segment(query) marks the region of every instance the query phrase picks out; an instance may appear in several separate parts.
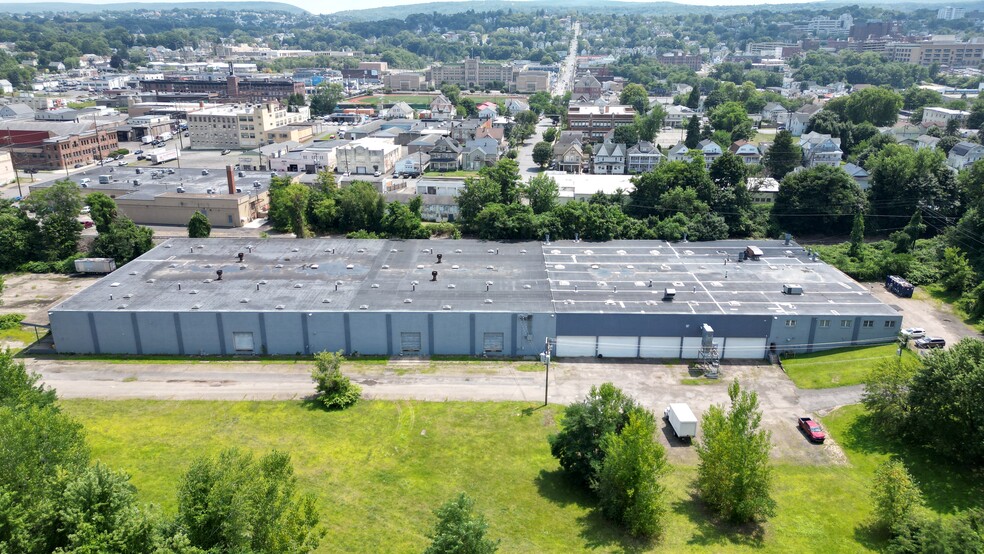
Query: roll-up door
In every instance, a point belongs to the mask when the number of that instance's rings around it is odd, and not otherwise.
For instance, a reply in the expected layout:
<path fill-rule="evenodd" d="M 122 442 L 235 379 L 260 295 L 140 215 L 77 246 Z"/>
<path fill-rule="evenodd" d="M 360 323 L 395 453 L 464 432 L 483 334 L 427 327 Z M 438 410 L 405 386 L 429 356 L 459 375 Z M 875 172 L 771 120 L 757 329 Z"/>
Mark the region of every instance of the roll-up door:
<path fill-rule="evenodd" d="M 558 357 L 594 357 L 596 353 L 596 337 L 592 336 L 558 336 L 556 351 Z"/>
<path fill-rule="evenodd" d="M 700 350 L 702 341 L 702 337 L 685 337 L 683 343 L 682 359 L 696 359 Z M 715 337 L 713 340 L 713 344 L 717 346 L 718 355 L 720 355 L 722 351 L 723 340 L 719 337 Z"/>
<path fill-rule="evenodd" d="M 652 358 L 675 359 L 680 358 L 680 353 L 681 337 L 641 337 L 640 350 L 640 357 L 645 358 Z"/>
<path fill-rule="evenodd" d="M 421 349 L 421 334 L 418 332 L 401 332 L 401 353 L 418 353 Z"/>
<path fill-rule="evenodd" d="M 638 356 L 638 337 L 610 336 L 599 336 L 597 347 L 598 354 L 604 357 L 623 358 L 633 358 Z"/>
<path fill-rule="evenodd" d="M 761 359 L 765 357 L 766 343 L 766 338 L 751 338 L 727 337 L 725 343 L 722 358 L 729 359 Z"/>
<path fill-rule="evenodd" d="M 488 353 L 499 353 L 503 352 L 504 337 L 504 333 L 484 333 L 483 340 L 483 352 Z"/>

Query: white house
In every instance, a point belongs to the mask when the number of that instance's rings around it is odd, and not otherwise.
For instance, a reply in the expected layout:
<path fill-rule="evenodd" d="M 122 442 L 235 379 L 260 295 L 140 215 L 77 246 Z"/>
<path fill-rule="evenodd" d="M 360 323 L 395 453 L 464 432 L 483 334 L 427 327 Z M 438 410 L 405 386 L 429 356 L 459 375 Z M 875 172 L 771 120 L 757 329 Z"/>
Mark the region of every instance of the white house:
<path fill-rule="evenodd" d="M 729 151 L 740 158 L 746 164 L 757 164 L 761 162 L 762 154 L 758 147 L 754 144 L 744 140 L 736 141 L 730 146 Z"/>
<path fill-rule="evenodd" d="M 663 155 L 653 143 L 646 141 L 641 141 L 627 150 L 627 172 L 631 174 L 636 174 L 651 171 L 660 163 L 663 161 Z"/>
<path fill-rule="evenodd" d="M 679 142 L 668 151 L 667 158 L 668 161 L 685 161 L 689 160 L 689 149 L 683 142 Z"/>
<path fill-rule="evenodd" d="M 959 171 L 971 165 L 984 157 L 984 146 L 974 143 L 963 141 L 956 144 L 950 151 L 947 160 L 947 165 L 952 168 Z"/>
<path fill-rule="evenodd" d="M 843 156 L 843 152 L 840 147 L 840 138 L 834 138 L 827 134 L 823 134 L 812 132 L 801 136 L 799 144 L 802 150 L 803 164 L 805 167 L 810 168 L 820 165 L 825 165 L 833 167 L 839 166 Z"/>
<path fill-rule="evenodd" d="M 864 168 L 852 163 L 848 163 L 841 167 L 846 172 L 856 181 L 862 190 L 869 188 L 869 173 Z"/>
<path fill-rule="evenodd" d="M 709 168 L 713 162 L 723 154 L 723 150 L 720 145 L 709 139 L 705 139 L 698 143 L 698 149 L 701 150 L 705 160 L 705 165 Z"/>
<path fill-rule="evenodd" d="M 428 168 L 430 160 L 430 155 L 419 151 L 418 153 L 409 155 L 397 161 L 394 167 L 394 174 L 420 175 Z"/>
<path fill-rule="evenodd" d="M 692 116 L 696 114 L 694 110 L 685 106 L 675 105 L 666 106 L 666 115 L 664 119 L 664 125 L 674 127 L 682 127 L 686 125 Z"/>
<path fill-rule="evenodd" d="M 438 94 L 430 103 L 431 118 L 435 119 L 442 120 L 453 118 L 456 113 L 456 110 L 452 103 L 442 94 Z"/>
<path fill-rule="evenodd" d="M 768 102 L 763 108 L 761 112 L 762 121 L 773 122 L 777 124 L 788 125 L 790 113 L 783 105 L 777 102 Z"/>
<path fill-rule="evenodd" d="M 5 79 L 0 79 L 0 91 L 4 94 L 12 94 L 14 89 L 13 85 L 9 80 Z"/>
<path fill-rule="evenodd" d="M 748 178 L 746 184 L 750 194 L 751 199 L 753 203 L 774 203 L 776 197 L 778 193 L 780 185 L 777 179 L 771 178 Z"/>
<path fill-rule="evenodd" d="M 920 135 L 915 142 L 914 147 L 917 151 L 928 148 L 935 148 L 940 140 L 940 138 L 927 135 Z"/>
<path fill-rule="evenodd" d="M 926 126 L 933 125 L 940 127 L 946 127 L 950 120 L 956 120 L 959 126 L 964 126 L 970 113 L 966 111 L 937 107 L 925 107 L 923 110 L 922 125 Z"/>
<path fill-rule="evenodd" d="M 593 157 L 593 174 L 618 175 L 625 173 L 626 150 L 626 145 L 618 143 L 606 142 L 597 147 Z"/>
<path fill-rule="evenodd" d="M 396 102 L 387 112 L 387 119 L 412 119 L 414 116 L 414 111 L 412 107 L 405 102 Z"/>

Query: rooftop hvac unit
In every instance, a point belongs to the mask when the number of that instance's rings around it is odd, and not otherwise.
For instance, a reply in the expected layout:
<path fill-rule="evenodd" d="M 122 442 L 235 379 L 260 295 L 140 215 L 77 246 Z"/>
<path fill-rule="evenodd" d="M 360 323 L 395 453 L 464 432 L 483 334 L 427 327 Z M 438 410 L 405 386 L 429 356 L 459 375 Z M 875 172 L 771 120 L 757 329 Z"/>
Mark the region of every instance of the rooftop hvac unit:
<path fill-rule="evenodd" d="M 803 295 L 803 290 L 801 285 L 793 284 L 784 284 L 782 287 L 783 294 L 794 295 Z"/>

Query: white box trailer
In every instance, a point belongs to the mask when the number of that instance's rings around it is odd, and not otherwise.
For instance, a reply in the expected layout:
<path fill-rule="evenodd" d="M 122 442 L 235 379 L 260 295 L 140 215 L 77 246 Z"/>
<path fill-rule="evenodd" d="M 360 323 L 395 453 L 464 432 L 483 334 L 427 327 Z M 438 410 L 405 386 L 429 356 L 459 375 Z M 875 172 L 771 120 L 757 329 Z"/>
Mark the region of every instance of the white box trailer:
<path fill-rule="evenodd" d="M 664 411 L 664 418 L 668 421 L 675 436 L 680 439 L 689 441 L 697 435 L 698 420 L 686 403 L 672 403 Z"/>
<path fill-rule="evenodd" d="M 115 259 L 109 258 L 82 258 L 74 261 L 75 269 L 77 273 L 110 273 L 116 269 Z"/>

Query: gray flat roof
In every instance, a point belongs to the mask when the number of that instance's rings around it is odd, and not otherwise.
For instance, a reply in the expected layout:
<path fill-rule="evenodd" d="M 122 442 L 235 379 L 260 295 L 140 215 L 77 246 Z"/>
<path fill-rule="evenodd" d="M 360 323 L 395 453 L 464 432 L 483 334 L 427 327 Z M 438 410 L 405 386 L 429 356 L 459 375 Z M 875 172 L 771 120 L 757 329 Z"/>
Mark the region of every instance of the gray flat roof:
<path fill-rule="evenodd" d="M 141 173 L 137 173 L 138 166 L 117 166 L 115 161 L 100 167 L 91 168 L 71 175 L 70 179 L 78 185 L 83 178 L 91 179 L 86 190 L 111 191 L 115 198 L 125 199 L 140 198 L 153 198 L 162 194 L 175 193 L 178 186 L 182 186 L 187 194 L 206 194 L 209 188 L 216 190 L 215 195 L 228 195 L 228 190 L 225 169 L 210 168 L 207 175 L 202 174 L 204 168 L 170 168 L 163 166 L 140 166 Z M 234 174 L 237 187 L 241 189 L 240 197 L 269 189 L 271 171 L 241 171 L 236 170 Z M 53 180 L 48 182 L 33 184 L 31 188 L 45 188 L 55 184 Z M 99 183 L 100 175 L 110 175 L 110 184 Z M 259 188 L 252 186 L 255 181 L 261 183 Z M 133 179 L 139 180 L 140 185 L 133 185 Z M 154 172 L 161 176 L 157 178 L 151 177 Z M 174 170 L 173 174 L 168 173 L 169 168 Z"/>
<path fill-rule="evenodd" d="M 803 248 L 778 241 L 731 241 L 680 243 L 653 241 L 495 243 L 473 240 L 362 240 L 328 239 L 297 240 L 232 238 L 170 239 L 52 310 L 223 311 L 311 311 L 462 312 L 615 313 L 776 315 L 896 315 L 895 310 L 874 298 L 866 288 L 821 261 L 812 261 Z M 765 254 L 757 261 L 737 262 L 739 252 L 752 243 Z M 782 284 L 802 285 L 803 295 L 783 295 Z M 665 288 L 677 290 L 673 301 L 663 301 Z M 238 263 L 238 252 L 244 253 L 243 264 Z M 216 271 L 222 269 L 222 280 L 216 280 Z M 431 271 L 438 271 L 437 281 L 432 281 Z"/>

